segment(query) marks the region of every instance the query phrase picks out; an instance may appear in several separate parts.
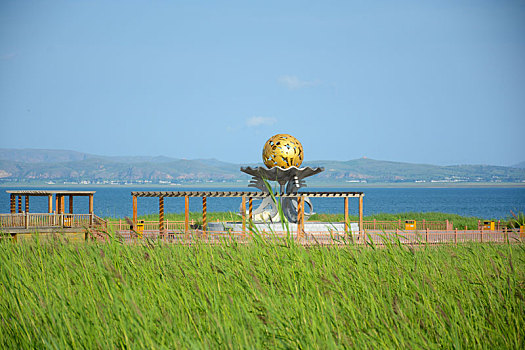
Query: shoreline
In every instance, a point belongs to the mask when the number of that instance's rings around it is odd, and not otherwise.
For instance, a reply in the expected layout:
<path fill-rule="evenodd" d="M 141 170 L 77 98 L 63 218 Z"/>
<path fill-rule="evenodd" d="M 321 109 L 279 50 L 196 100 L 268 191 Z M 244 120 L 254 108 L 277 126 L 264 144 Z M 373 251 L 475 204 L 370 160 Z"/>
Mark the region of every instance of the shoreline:
<path fill-rule="evenodd" d="M 525 183 L 466 183 L 373 183 L 322 183 L 310 182 L 307 187 L 314 188 L 342 188 L 346 189 L 361 188 L 452 188 L 525 188 Z M 173 185 L 165 184 L 44 184 L 46 183 L 22 184 L 11 183 L 5 184 L 0 184 L 0 188 L 29 188 L 33 187 L 44 188 L 62 188 L 66 187 L 85 188 L 162 188 L 166 190 L 175 191 L 179 188 L 204 188 L 208 189 L 221 188 L 248 188 L 248 182 L 242 183 L 200 183 Z"/>

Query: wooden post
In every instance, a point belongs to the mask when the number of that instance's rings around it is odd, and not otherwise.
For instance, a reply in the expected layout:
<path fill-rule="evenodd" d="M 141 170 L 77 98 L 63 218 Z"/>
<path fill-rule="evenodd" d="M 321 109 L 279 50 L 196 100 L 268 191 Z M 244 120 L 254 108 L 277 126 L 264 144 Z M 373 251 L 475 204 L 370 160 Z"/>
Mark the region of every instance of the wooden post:
<path fill-rule="evenodd" d="M 93 194 L 90 194 L 88 198 L 89 198 L 89 202 L 88 204 L 89 208 L 90 220 L 90 225 L 93 225 L 94 215 L 94 207 Z"/>
<path fill-rule="evenodd" d="M 187 195 L 185 195 L 185 232 L 187 233 L 189 230 L 189 196 Z"/>
<path fill-rule="evenodd" d="M 59 195 L 57 194 L 55 194 L 55 214 L 59 214 Z"/>
<path fill-rule="evenodd" d="M 18 213 L 22 213 L 22 199 L 21 195 L 18 195 L 17 199 L 18 201 Z"/>
<path fill-rule="evenodd" d="M 205 195 L 203 198 L 202 196 L 202 216 L 203 222 L 202 227 L 204 234 L 205 235 L 206 235 L 207 227 L 207 203 Z"/>
<path fill-rule="evenodd" d="M 241 201 L 242 222 L 242 230 L 243 236 L 246 232 L 246 200 L 245 196 L 242 196 Z"/>
<path fill-rule="evenodd" d="M 164 198 L 165 197 L 161 196 L 159 198 L 159 232 L 163 237 L 164 235 Z"/>
<path fill-rule="evenodd" d="M 302 228 L 302 218 L 301 211 L 302 213 L 303 200 L 302 196 L 299 196 L 297 199 L 297 204 L 298 202 L 297 209 L 297 237 L 298 239 L 303 237 L 301 236 L 303 236 L 301 226 Z"/>
<path fill-rule="evenodd" d="M 73 214 L 73 195 L 69 195 L 69 213 L 72 214 Z"/>
<path fill-rule="evenodd" d="M 428 228 L 426 228 L 426 242 L 428 245 L 428 240 L 429 232 Z"/>
<path fill-rule="evenodd" d="M 65 212 L 65 197 L 66 196 L 62 195 L 60 197 L 60 208 L 61 214 L 64 214 Z"/>
<path fill-rule="evenodd" d="M 10 194 L 10 213 L 12 214 L 16 213 L 16 201 L 15 196 L 14 194 Z"/>
<path fill-rule="evenodd" d="M 423 227 L 421 228 L 425 229 L 426 227 L 426 223 L 425 219 L 423 219 L 422 224 Z"/>
<path fill-rule="evenodd" d="M 89 197 L 89 213 L 92 214 L 94 213 L 94 207 L 93 194 L 90 194 Z"/>
<path fill-rule="evenodd" d="M 363 222 L 363 194 L 359 195 L 359 230 L 362 230 L 364 233 Z"/>
<path fill-rule="evenodd" d="M 454 240 L 456 245 L 457 245 L 457 240 L 458 230 L 456 227 L 455 232 L 455 236 Z"/>
<path fill-rule="evenodd" d="M 375 231 L 376 229 L 376 220 L 374 217 L 373 222 L 373 227 Z"/>
<path fill-rule="evenodd" d="M 121 228 L 122 224 L 122 221 L 119 217 L 119 231 L 123 230 L 122 229 L 122 226 Z"/>
<path fill-rule="evenodd" d="M 138 196 L 134 195 L 132 197 L 132 201 L 133 219 L 133 229 L 137 228 L 136 227 L 137 221 L 137 197 Z"/>
<path fill-rule="evenodd" d="M 29 195 L 26 195 L 25 198 L 25 212 L 28 213 L 29 213 Z"/>
<path fill-rule="evenodd" d="M 305 206 L 305 202 L 304 197 L 301 197 L 301 204 L 302 202 L 301 209 L 301 232 L 304 237 L 305 230 L 304 232 L 304 229 L 305 223 L 304 216 Z"/>
<path fill-rule="evenodd" d="M 48 195 L 48 213 L 52 213 L 53 211 L 53 197 L 52 195 Z"/>
<path fill-rule="evenodd" d="M 350 233 L 349 220 L 349 205 L 348 201 L 349 201 L 348 197 L 345 197 L 344 200 L 344 229 L 346 233 Z"/>
<path fill-rule="evenodd" d="M 252 225 L 253 217 L 253 198 L 251 197 L 250 196 L 248 200 L 249 204 L 249 220 L 250 226 Z"/>
<path fill-rule="evenodd" d="M 480 232 L 480 239 L 482 243 L 483 241 L 483 227 L 482 225 Z"/>

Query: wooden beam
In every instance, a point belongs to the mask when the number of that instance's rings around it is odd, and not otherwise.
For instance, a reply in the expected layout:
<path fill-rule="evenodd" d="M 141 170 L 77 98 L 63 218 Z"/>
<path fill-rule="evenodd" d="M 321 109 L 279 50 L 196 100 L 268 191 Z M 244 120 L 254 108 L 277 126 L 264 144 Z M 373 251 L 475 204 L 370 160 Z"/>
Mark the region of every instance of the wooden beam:
<path fill-rule="evenodd" d="M 247 197 L 243 196 L 241 198 L 241 203 L 242 221 L 242 233 L 245 234 L 246 230 L 246 198 Z"/>
<path fill-rule="evenodd" d="M 22 213 L 22 198 L 19 194 L 19 196 L 17 196 L 18 204 L 18 213 Z"/>
<path fill-rule="evenodd" d="M 55 196 L 55 213 L 58 214 L 59 204 L 59 196 L 57 193 Z"/>
<path fill-rule="evenodd" d="M 185 198 L 185 231 L 186 233 L 189 232 L 189 196 L 186 195 L 184 198 Z"/>
<path fill-rule="evenodd" d="M 163 236 L 164 234 L 164 197 L 160 196 L 162 197 L 159 197 L 159 230 L 161 235 Z"/>
<path fill-rule="evenodd" d="M 133 226 L 134 230 L 136 228 L 137 220 L 137 196 L 133 195 L 132 197 L 132 201 L 133 219 Z"/>
<path fill-rule="evenodd" d="M 29 213 L 29 195 L 26 195 L 25 198 L 25 212 L 28 213 Z"/>
<path fill-rule="evenodd" d="M 232 197 L 239 198 L 243 196 L 257 198 L 265 198 L 270 197 L 270 194 L 265 192 L 241 191 L 134 191 L 130 194 L 139 197 L 157 197 L 161 196 L 166 197 L 183 197 L 187 195 L 190 197 L 199 197 L 201 198 L 205 196 L 208 198 L 217 197 Z M 301 192 L 302 196 L 317 198 L 328 198 L 359 197 L 363 192 L 317 192 Z M 297 193 L 277 193 L 274 195 L 284 198 L 297 198 Z"/>
<path fill-rule="evenodd" d="M 69 213 L 72 214 L 73 214 L 73 195 L 69 195 Z"/>
<path fill-rule="evenodd" d="M 12 214 L 16 213 L 16 199 L 15 195 L 11 194 L 10 195 L 10 213 Z"/>
<path fill-rule="evenodd" d="M 52 195 L 48 195 L 48 213 L 52 213 L 53 211 L 53 200 L 52 202 L 53 197 Z"/>
<path fill-rule="evenodd" d="M 206 233 L 207 229 L 207 203 L 206 198 L 204 195 L 202 198 L 202 217 L 203 221 L 202 228 L 204 233 Z"/>
<path fill-rule="evenodd" d="M 359 230 L 363 232 L 364 232 L 363 223 L 363 197 L 361 194 L 359 197 Z"/>
<path fill-rule="evenodd" d="M 350 233 L 349 230 L 349 208 L 348 197 L 345 197 L 344 200 L 344 228 L 346 233 Z"/>

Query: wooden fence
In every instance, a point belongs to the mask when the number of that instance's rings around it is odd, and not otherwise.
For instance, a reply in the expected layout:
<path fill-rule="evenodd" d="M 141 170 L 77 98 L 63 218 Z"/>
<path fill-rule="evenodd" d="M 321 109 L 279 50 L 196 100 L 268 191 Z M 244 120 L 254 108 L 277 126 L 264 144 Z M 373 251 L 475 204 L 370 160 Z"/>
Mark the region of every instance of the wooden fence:
<path fill-rule="evenodd" d="M 125 220 L 120 219 L 119 221 L 108 221 L 107 226 L 108 230 L 114 231 L 129 230 L 131 225 Z M 183 231 L 185 226 L 185 222 L 181 221 L 165 220 L 164 222 L 164 226 L 167 231 Z M 144 231 L 159 231 L 160 226 L 159 221 L 144 221 Z M 194 220 L 190 220 L 190 225 L 194 225 Z"/>
<path fill-rule="evenodd" d="M 381 221 L 373 220 L 371 221 L 364 221 L 363 226 L 365 230 L 405 230 L 405 220 L 391 221 Z M 433 230 L 453 230 L 453 222 L 448 220 L 444 221 L 429 221 L 424 220 L 416 222 L 416 228 L 422 230 L 428 229 Z M 108 229 L 115 231 L 125 230 L 130 228 L 130 224 L 125 220 L 120 219 L 119 221 L 108 221 Z M 165 228 L 170 231 L 184 230 L 184 221 L 164 220 Z M 159 221 L 144 221 L 144 231 L 150 231 L 159 230 Z M 190 225 L 194 225 L 194 220 L 190 220 Z M 318 222 L 316 221 L 307 221 L 310 222 Z"/>
<path fill-rule="evenodd" d="M 291 238 L 300 244 L 350 244 L 373 245 L 383 245 L 391 243 L 397 243 L 413 245 L 459 244 L 469 242 L 482 242 L 511 243 L 525 240 L 525 235 L 516 230 L 505 229 L 500 231 L 472 230 L 427 230 L 403 231 L 399 230 L 389 231 L 366 231 L 354 234 L 319 232 L 312 232 L 300 234 L 278 231 L 271 233 L 261 233 L 257 235 L 266 239 L 278 239 Z M 167 230 L 163 232 L 156 230 L 146 230 L 142 232 L 137 232 L 129 230 L 116 231 L 116 236 L 125 241 L 134 241 L 139 242 L 145 239 L 161 240 L 172 243 L 188 243 L 199 241 L 210 243 L 217 243 L 223 241 L 231 241 L 246 242 L 253 238 L 248 229 L 244 232 L 232 231 L 211 231 L 191 230 L 187 232 Z"/>
<path fill-rule="evenodd" d="M 363 224 L 365 230 L 405 230 L 405 220 L 391 221 L 379 221 L 375 220 L 369 221 L 364 221 Z M 415 221 L 415 225 L 417 229 L 424 230 L 428 229 L 433 230 L 453 230 L 453 222 L 448 220 L 444 221 L 429 221 L 424 220 L 420 221 Z"/>
<path fill-rule="evenodd" d="M 40 228 L 63 227 L 86 227 L 91 226 L 94 214 L 70 214 L 36 213 L 16 213 L 14 214 L 0 214 L 0 228 Z"/>

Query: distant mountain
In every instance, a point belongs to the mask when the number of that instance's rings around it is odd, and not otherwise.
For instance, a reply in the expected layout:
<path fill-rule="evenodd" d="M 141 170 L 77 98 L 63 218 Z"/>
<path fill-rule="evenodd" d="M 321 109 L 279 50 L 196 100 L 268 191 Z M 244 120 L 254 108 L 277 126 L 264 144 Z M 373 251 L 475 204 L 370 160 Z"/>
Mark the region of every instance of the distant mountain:
<path fill-rule="evenodd" d="M 512 167 L 516 168 L 525 169 L 525 161 L 512 165 Z"/>
<path fill-rule="evenodd" d="M 443 166 L 375 160 L 366 158 L 362 158 L 343 162 L 337 161 L 327 161 L 305 162 L 304 165 L 314 166 L 321 165 L 325 167 L 325 172 L 318 175 L 319 179 L 334 180 L 344 180 L 348 181 L 357 180 L 369 182 L 482 182 L 520 182 L 525 180 L 525 170 L 508 167 L 483 165 L 463 165 Z"/>
<path fill-rule="evenodd" d="M 103 183 L 165 183 L 224 182 L 247 181 L 249 176 L 239 171 L 240 165 L 209 159 L 186 160 L 161 156 L 155 157 L 132 156 L 126 157 L 110 157 L 63 150 L 18 150 L 0 149 L 0 182 L 38 182 Z M 371 183 L 458 182 L 525 182 L 525 168 L 479 165 L 467 165 L 439 166 L 427 164 L 414 164 L 361 158 L 347 161 L 315 161 L 305 162 L 303 166 L 321 166 L 325 168 L 324 172 L 307 181 L 312 184 L 319 183 L 364 182 Z"/>
<path fill-rule="evenodd" d="M 0 148 L 0 160 L 28 163 L 52 163 L 63 162 L 78 161 L 90 158 L 96 156 L 88 154 L 74 151 L 64 150 L 31 149 L 6 149 Z"/>

